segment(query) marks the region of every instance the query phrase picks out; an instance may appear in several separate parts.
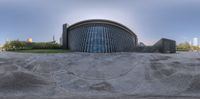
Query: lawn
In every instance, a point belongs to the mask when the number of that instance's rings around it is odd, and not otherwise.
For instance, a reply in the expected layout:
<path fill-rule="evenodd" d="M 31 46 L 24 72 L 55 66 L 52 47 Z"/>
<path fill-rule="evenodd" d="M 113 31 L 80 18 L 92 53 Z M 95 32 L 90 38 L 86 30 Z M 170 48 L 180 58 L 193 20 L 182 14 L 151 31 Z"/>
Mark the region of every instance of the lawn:
<path fill-rule="evenodd" d="M 69 50 L 57 49 L 32 49 L 30 50 L 16 50 L 11 52 L 15 52 L 26 53 L 64 53 L 69 52 Z"/>

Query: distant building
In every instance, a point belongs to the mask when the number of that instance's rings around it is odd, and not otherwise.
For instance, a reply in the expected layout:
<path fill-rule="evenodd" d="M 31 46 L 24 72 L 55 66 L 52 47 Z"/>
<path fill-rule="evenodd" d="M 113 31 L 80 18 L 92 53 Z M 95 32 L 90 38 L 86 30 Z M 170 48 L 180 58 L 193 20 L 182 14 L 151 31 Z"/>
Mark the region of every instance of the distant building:
<path fill-rule="evenodd" d="M 60 39 L 60 45 L 63 45 L 62 36 Z"/>
<path fill-rule="evenodd" d="M 192 45 L 192 41 L 189 41 L 189 45 L 191 46 Z"/>
<path fill-rule="evenodd" d="M 143 42 L 139 42 L 138 46 L 141 47 L 145 47 L 145 44 Z"/>
<path fill-rule="evenodd" d="M 4 45 L 0 44 L 0 52 L 3 51 L 3 46 Z"/>
<path fill-rule="evenodd" d="M 199 46 L 198 38 L 194 37 L 196 38 L 193 38 L 193 40 L 192 45 L 195 46 Z"/>
<path fill-rule="evenodd" d="M 53 42 L 56 42 L 55 37 L 53 34 Z"/>
<path fill-rule="evenodd" d="M 28 43 L 32 43 L 33 42 L 32 38 L 28 38 L 27 41 Z"/>
<path fill-rule="evenodd" d="M 158 52 L 167 53 L 176 53 L 176 41 L 164 38 L 162 38 L 162 39 L 158 41 L 158 42 L 154 44 L 153 49 L 154 49 Z"/>
<path fill-rule="evenodd" d="M 6 40 L 6 42 L 9 42 L 10 41 L 7 37 Z"/>

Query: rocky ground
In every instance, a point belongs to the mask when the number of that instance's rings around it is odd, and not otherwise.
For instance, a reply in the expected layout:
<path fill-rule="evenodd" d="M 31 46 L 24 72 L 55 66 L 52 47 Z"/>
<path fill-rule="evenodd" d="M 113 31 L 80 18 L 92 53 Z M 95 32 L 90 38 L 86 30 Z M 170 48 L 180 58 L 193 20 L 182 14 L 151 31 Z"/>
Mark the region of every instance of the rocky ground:
<path fill-rule="evenodd" d="M 198 99 L 200 96 L 200 54 L 191 52 L 185 53 L 179 52 L 175 54 L 144 53 L 96 53 L 84 53 L 74 52 L 58 54 L 36 54 L 24 53 L 2 52 L 0 54 L 0 95 L 1 99 L 11 99 L 14 97 L 20 99 L 27 99 L 24 97 L 29 97 L 29 99 L 34 99 L 34 97 L 44 99 L 48 98 L 53 99 L 63 99 L 67 98 L 72 99 L 74 98 L 79 99 L 89 98 L 90 99 L 101 99 L 102 97 L 106 99 L 114 99 L 118 98 L 122 99 L 126 99 L 130 98 L 135 99 L 186 99 Z"/>

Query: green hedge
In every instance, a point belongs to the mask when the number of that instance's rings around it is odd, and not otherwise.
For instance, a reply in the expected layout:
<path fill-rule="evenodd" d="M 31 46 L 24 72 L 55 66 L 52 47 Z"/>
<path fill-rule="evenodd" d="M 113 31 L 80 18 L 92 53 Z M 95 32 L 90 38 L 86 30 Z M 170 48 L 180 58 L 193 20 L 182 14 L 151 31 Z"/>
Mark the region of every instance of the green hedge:
<path fill-rule="evenodd" d="M 27 43 L 29 42 L 15 40 L 15 41 L 6 42 L 3 47 L 4 49 L 8 51 L 17 50 L 23 50 L 38 49 L 61 49 L 61 45 L 58 44 L 54 42 L 39 42 Z"/>
<path fill-rule="evenodd" d="M 58 44 L 54 43 L 44 43 L 40 42 L 42 43 L 30 43 L 29 46 L 30 48 L 35 49 L 59 49 L 62 47 Z"/>
<path fill-rule="evenodd" d="M 178 48 L 177 47 L 176 51 L 186 51 L 186 52 L 191 50 L 188 49 Z"/>
<path fill-rule="evenodd" d="M 188 43 L 189 42 L 183 42 L 185 43 L 181 43 L 178 45 L 177 45 L 176 49 L 177 47 L 177 51 L 200 51 L 200 47 L 198 46 L 193 46 Z"/>

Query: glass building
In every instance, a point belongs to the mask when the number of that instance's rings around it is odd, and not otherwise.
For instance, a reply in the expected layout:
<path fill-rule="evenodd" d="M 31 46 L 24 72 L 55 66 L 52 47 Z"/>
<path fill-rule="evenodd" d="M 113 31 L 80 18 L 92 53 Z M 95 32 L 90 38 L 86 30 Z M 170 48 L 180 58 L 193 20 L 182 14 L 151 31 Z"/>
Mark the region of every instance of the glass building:
<path fill-rule="evenodd" d="M 68 27 L 67 24 L 64 24 L 63 27 L 63 35 L 62 40 L 63 48 L 68 49 L 69 49 L 72 51 L 82 52 L 101 53 L 120 52 L 124 52 L 131 51 L 136 47 L 137 43 L 138 42 L 137 37 L 134 32 L 133 32 L 129 29 L 123 25 L 116 22 L 111 21 L 107 20 L 88 20 L 80 22 L 79 22 Z"/>

